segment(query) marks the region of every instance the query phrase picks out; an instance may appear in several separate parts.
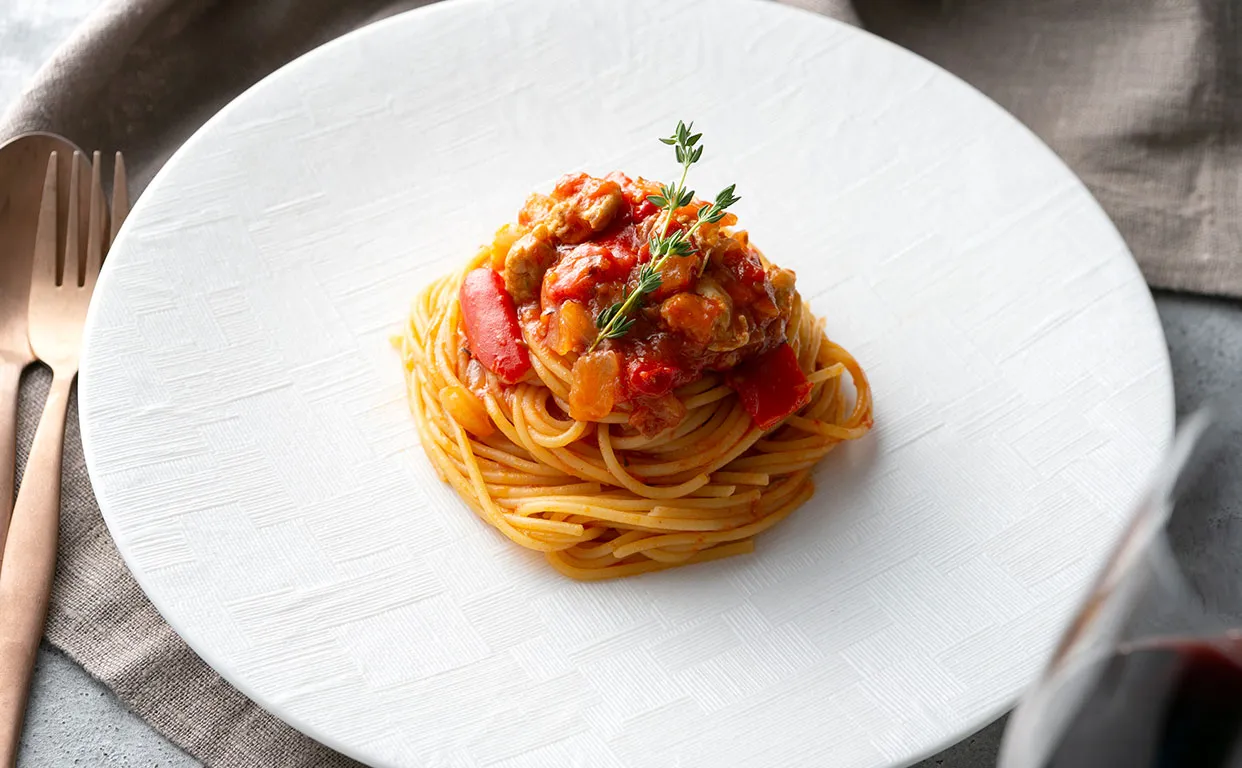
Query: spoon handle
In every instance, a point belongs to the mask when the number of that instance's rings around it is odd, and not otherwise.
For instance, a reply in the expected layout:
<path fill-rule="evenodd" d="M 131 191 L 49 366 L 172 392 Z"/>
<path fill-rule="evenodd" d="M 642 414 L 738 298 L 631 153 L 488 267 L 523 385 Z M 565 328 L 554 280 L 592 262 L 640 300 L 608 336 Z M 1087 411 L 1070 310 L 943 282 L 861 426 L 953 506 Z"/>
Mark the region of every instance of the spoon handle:
<path fill-rule="evenodd" d="M 55 569 L 58 539 L 62 458 L 67 408 L 73 375 L 55 375 L 33 442 L 20 493 L 14 507 L 3 567 L 0 571 L 0 768 L 15 766 L 33 669 L 46 618 Z"/>
<path fill-rule="evenodd" d="M 3 562 L 3 553 L 13 506 L 16 468 L 16 438 L 20 380 L 23 367 L 19 362 L 8 360 L 0 362 L 0 567 Z"/>

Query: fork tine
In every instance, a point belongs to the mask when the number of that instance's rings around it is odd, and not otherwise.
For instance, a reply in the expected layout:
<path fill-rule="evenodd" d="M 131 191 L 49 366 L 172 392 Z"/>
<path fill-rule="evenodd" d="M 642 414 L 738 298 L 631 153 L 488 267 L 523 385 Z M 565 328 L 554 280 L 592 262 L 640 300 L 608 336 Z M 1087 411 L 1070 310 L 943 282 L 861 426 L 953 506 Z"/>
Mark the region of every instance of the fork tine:
<path fill-rule="evenodd" d="M 61 278 L 56 284 L 62 285 L 68 282 L 68 278 L 73 274 L 75 283 L 80 258 L 81 248 L 79 242 L 80 223 L 79 219 L 80 169 L 83 158 L 82 153 L 74 151 L 71 161 L 70 188 L 64 258 L 62 262 Z"/>
<path fill-rule="evenodd" d="M 58 279 L 57 262 L 57 237 L 58 153 L 54 151 L 50 153 L 43 191 L 35 241 L 32 277 L 35 281 L 46 282 L 55 285 Z"/>
<path fill-rule="evenodd" d="M 129 211 L 129 201 L 126 170 L 122 153 L 118 151 L 115 155 L 111 205 L 111 221 L 109 247 L 114 240 Z"/>
<path fill-rule="evenodd" d="M 89 212 L 86 253 L 82 271 L 79 276 L 78 285 L 93 286 L 101 267 L 103 249 L 104 201 L 101 180 L 101 153 L 95 150 L 92 161 L 92 172 L 89 203 Z"/>

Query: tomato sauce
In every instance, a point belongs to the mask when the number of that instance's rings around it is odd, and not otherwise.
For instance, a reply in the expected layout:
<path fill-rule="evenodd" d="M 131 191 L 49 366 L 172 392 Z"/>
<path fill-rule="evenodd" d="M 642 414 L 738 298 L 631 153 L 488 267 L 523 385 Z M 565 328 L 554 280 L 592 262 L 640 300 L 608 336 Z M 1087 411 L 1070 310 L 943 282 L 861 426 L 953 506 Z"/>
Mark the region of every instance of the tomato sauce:
<path fill-rule="evenodd" d="M 620 402 L 631 401 L 638 409 L 701 377 L 705 371 L 724 371 L 783 342 L 792 306 L 792 274 L 766 265 L 744 236 L 715 227 L 695 237 L 699 252 L 686 257 L 672 257 L 663 269 L 661 289 L 645 297 L 641 307 L 631 315 L 635 324 L 623 337 L 604 341 L 598 348 L 615 351 L 620 357 Z M 556 259 L 545 273 L 538 299 L 519 308 L 527 334 L 557 343 L 548 345 L 568 351 L 574 344 L 556 335 L 565 302 L 583 304 L 592 319 L 635 289 L 642 266 L 650 259 L 647 243 L 655 227 L 663 225 L 663 214 L 646 197 L 658 190 L 653 186 L 618 173 L 601 180 L 579 174 L 560 180 L 550 199 L 536 201 L 544 212 L 565 199 L 594 201 L 610 182 L 619 186 L 625 203 L 606 227 L 583 242 L 556 244 Z M 586 338 L 579 338 L 573 351 L 582 354 L 593 340 L 593 328 Z M 692 220 L 701 201 L 678 212 L 678 220 Z M 778 283 L 788 281 L 788 289 L 782 292 Z"/>

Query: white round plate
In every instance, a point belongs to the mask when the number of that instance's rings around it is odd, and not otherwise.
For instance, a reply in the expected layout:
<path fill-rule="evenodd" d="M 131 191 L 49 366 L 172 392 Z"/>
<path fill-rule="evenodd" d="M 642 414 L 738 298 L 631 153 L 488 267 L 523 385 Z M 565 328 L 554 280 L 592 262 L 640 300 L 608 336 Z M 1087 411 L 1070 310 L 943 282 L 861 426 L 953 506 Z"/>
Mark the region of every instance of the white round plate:
<path fill-rule="evenodd" d="M 1150 297 L 1121 239 L 1079 181 L 1013 118 L 951 75 L 868 34 L 798 10 L 748 0 L 680 1 L 464 0 L 394 18 L 329 44 L 267 78 L 221 112 L 180 150 L 141 198 L 107 262 L 89 318 L 80 410 L 91 478 L 110 529 L 139 582 L 176 630 L 219 672 L 271 711 L 326 744 L 377 766 L 838 767 L 900 766 L 945 746 L 1000 713 L 1035 673 L 1171 432 L 1172 396 L 1166 351 Z M 736 181 L 741 221 L 772 260 L 797 271 L 801 292 L 872 376 L 876 431 L 825 459 L 814 499 L 758 542 L 754 555 L 611 583 L 574 584 L 486 527 L 434 476 L 406 411 L 399 360 L 387 343 L 421 284 L 458 265 L 517 211 L 527 194 L 568 171 L 623 171 L 664 180 L 677 170 L 670 149 L 657 142 L 683 117 L 705 133 L 706 152 L 690 181 L 707 194 Z"/>

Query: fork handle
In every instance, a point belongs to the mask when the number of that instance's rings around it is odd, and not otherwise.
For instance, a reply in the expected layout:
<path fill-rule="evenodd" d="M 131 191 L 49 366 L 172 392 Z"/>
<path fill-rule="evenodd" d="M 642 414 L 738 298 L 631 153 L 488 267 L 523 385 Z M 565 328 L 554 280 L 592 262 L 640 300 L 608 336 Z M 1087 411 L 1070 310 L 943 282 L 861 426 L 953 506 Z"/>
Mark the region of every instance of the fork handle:
<path fill-rule="evenodd" d="M 0 567 L 3 562 L 3 552 L 13 505 L 16 461 L 16 442 L 19 388 L 23 364 L 13 360 L 0 361 Z"/>
<path fill-rule="evenodd" d="M 34 439 L 13 513 L 0 576 L 0 768 L 15 766 L 31 679 L 48 607 L 55 569 L 60 511 L 61 467 L 67 408 L 73 375 L 55 374 Z"/>

